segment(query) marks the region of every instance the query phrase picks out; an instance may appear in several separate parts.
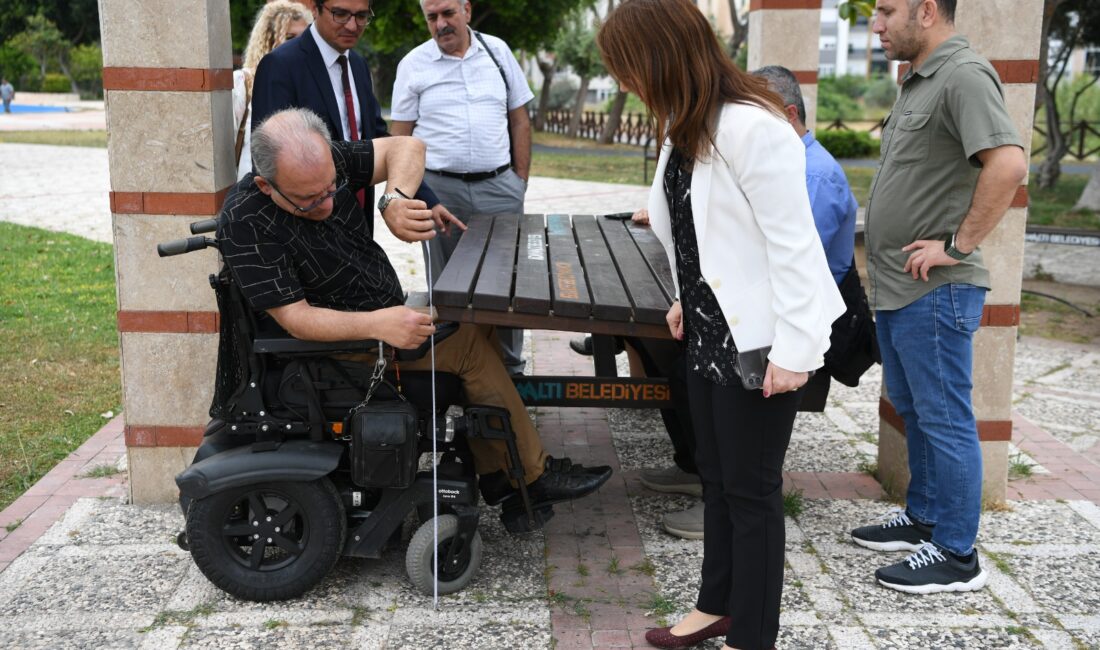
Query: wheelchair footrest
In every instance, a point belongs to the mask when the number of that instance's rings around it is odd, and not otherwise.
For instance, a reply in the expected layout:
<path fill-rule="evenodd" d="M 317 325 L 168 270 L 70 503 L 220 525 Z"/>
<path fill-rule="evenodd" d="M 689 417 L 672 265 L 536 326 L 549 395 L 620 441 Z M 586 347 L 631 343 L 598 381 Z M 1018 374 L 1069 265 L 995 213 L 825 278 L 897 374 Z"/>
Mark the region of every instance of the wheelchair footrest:
<path fill-rule="evenodd" d="M 529 518 L 525 508 L 521 504 L 513 502 L 519 507 L 511 508 L 506 505 L 502 510 L 500 519 L 506 530 L 512 534 L 518 534 L 531 532 L 541 529 L 554 515 L 553 506 L 549 505 L 533 509 Z"/>

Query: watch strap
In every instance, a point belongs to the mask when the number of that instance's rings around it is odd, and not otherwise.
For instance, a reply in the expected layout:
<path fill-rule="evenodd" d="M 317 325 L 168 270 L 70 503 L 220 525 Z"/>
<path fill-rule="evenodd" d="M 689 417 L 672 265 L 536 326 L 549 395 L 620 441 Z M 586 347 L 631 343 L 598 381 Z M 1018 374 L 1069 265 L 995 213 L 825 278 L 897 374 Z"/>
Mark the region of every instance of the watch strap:
<path fill-rule="evenodd" d="M 950 233 L 944 237 L 945 246 L 944 250 L 945 254 L 953 259 L 960 261 L 965 260 L 972 253 L 962 253 L 955 245 L 956 233 Z"/>

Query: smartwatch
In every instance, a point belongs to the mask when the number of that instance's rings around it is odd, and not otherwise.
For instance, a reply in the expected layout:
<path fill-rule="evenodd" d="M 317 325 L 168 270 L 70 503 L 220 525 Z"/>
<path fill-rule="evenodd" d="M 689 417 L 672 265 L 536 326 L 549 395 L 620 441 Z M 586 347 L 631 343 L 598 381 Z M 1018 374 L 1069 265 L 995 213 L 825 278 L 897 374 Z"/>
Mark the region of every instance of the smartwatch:
<path fill-rule="evenodd" d="M 956 233 L 952 233 L 944 236 L 944 242 L 945 246 L 944 253 L 953 259 L 960 261 L 964 260 L 969 257 L 972 253 L 964 253 L 955 247 Z"/>
<path fill-rule="evenodd" d="M 383 213 L 392 201 L 399 198 L 403 198 L 401 194 L 394 192 L 389 193 L 384 193 L 380 198 L 377 204 L 380 213 Z"/>

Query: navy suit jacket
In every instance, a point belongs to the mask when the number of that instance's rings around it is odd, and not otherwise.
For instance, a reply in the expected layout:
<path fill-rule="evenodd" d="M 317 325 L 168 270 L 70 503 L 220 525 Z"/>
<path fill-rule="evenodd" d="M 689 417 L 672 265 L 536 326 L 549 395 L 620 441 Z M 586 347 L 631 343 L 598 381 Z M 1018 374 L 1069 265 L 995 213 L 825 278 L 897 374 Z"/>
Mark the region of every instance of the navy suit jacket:
<path fill-rule="evenodd" d="M 337 99 L 320 51 L 309 30 L 286 42 L 261 59 L 256 71 L 251 99 L 252 113 L 252 130 L 256 129 L 268 116 L 285 108 L 297 107 L 310 109 L 323 119 L 334 141 L 344 140 Z M 364 57 L 351 49 L 347 53 L 362 116 L 358 124 L 361 139 L 372 139 L 389 135 L 386 123 L 381 116 L 380 106 L 374 94 L 370 73 Z M 440 202 L 427 185 L 422 184 L 415 196 L 432 207 Z M 373 186 L 366 187 L 366 210 L 371 210 L 374 203 Z M 368 221 L 373 229 L 373 218 Z"/>

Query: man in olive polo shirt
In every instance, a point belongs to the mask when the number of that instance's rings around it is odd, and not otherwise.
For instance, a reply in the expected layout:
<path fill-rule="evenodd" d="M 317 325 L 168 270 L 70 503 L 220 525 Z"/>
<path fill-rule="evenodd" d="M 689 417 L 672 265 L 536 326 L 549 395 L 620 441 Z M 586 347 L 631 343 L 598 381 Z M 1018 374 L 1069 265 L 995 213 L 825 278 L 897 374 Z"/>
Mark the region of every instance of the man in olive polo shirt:
<path fill-rule="evenodd" d="M 1000 81 L 994 69 L 954 29 L 955 0 L 877 0 L 873 31 L 879 35 L 888 58 L 912 64 L 882 134 L 880 167 L 872 183 L 865 225 L 870 298 L 875 311 L 887 393 L 905 424 L 911 477 L 905 507 L 888 513 L 881 524 L 854 529 L 854 542 L 879 551 L 912 551 L 906 560 L 875 571 L 878 582 L 887 587 L 915 594 L 981 589 L 987 578 L 974 549 L 981 507 L 982 458 L 971 401 L 972 338 L 979 325 L 990 280 L 978 246 L 1003 217 L 1027 171 L 1021 141 L 1006 110 Z"/>

